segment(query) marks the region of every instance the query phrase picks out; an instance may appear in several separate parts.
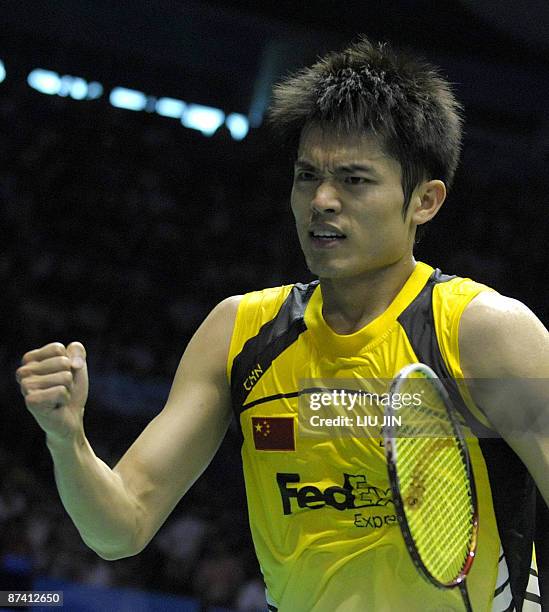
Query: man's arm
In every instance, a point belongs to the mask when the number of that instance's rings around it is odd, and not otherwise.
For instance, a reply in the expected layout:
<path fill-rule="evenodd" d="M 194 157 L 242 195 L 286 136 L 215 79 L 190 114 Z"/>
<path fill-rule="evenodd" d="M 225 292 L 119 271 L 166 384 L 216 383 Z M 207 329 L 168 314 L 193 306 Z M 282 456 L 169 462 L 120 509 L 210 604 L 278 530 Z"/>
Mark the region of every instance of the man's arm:
<path fill-rule="evenodd" d="M 224 436 L 231 418 L 230 395 L 226 374 L 226 364 L 239 297 L 233 297 L 222 302 L 212 311 L 194 335 L 181 360 L 165 408 L 149 424 L 112 470 L 95 455 L 85 436 L 82 419 L 87 395 L 87 376 L 84 347 L 76 342 L 66 348 L 58 342 L 25 354 L 17 375 L 28 408 L 46 433 L 47 444 L 54 461 L 56 481 L 63 503 L 85 542 L 103 558 L 114 559 L 130 556 L 141 551 L 155 534 L 179 500 L 209 464 Z"/>
<path fill-rule="evenodd" d="M 460 359 L 463 372 L 474 400 L 494 427 L 519 456 L 534 479 L 541 494 L 549 506 L 549 413 L 549 333 L 535 315 L 520 302 L 491 292 L 483 292 L 474 298 L 464 312 L 460 323 L 459 336 Z"/>

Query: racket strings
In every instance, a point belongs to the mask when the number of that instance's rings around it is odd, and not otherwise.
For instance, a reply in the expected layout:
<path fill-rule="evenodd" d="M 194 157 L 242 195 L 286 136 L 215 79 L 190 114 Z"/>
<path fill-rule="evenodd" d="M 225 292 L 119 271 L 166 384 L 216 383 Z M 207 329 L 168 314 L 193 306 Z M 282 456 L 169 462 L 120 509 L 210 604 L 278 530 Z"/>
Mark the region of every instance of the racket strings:
<path fill-rule="evenodd" d="M 433 576 L 442 583 L 450 583 L 459 575 L 469 555 L 474 526 L 472 492 L 466 463 L 459 439 L 455 437 L 452 425 L 448 419 L 444 402 L 430 381 L 412 379 L 408 385 L 404 380 L 400 393 L 417 391 L 419 381 L 422 394 L 422 404 L 404 413 L 396 444 L 399 469 L 400 489 L 405 513 L 410 532 L 423 562 Z"/>
<path fill-rule="evenodd" d="M 421 557 L 429 560 L 432 573 L 443 582 L 451 579 L 459 574 L 468 556 L 468 546 L 463 544 L 469 542 L 472 529 L 472 524 L 469 519 L 470 511 L 470 496 L 463 494 L 463 489 L 456 484 L 445 487 L 442 478 L 437 486 L 433 486 L 426 501 L 432 520 L 429 529 L 437 537 L 418 537 L 418 547 Z M 416 534 L 422 533 L 423 525 L 418 523 L 419 513 L 415 515 L 416 520 L 412 521 L 411 528 Z M 450 504 L 442 506 L 436 502 L 444 495 L 449 498 Z M 449 461 L 447 469 L 459 469 L 457 465 L 453 467 Z M 424 536 L 430 536 L 424 532 Z"/>

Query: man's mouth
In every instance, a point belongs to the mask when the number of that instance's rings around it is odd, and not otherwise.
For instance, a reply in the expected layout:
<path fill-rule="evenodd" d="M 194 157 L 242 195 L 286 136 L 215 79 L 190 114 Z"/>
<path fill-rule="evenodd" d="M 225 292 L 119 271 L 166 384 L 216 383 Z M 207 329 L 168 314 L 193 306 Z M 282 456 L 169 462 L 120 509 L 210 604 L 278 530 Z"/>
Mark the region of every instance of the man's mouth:
<path fill-rule="evenodd" d="M 344 234 L 336 231 L 324 230 L 313 230 L 309 232 L 309 236 L 316 242 L 323 243 L 328 243 L 337 242 L 345 239 L 346 237 Z"/>

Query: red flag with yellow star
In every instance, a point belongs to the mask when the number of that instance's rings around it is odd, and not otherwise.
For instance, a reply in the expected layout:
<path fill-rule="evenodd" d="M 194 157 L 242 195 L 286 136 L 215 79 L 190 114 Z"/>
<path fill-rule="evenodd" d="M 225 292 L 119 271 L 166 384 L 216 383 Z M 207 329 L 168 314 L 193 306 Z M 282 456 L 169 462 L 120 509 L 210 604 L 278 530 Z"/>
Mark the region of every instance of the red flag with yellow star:
<path fill-rule="evenodd" d="M 252 417 L 252 425 L 254 445 L 256 450 L 295 451 L 295 442 L 294 429 L 295 419 L 292 417 Z"/>

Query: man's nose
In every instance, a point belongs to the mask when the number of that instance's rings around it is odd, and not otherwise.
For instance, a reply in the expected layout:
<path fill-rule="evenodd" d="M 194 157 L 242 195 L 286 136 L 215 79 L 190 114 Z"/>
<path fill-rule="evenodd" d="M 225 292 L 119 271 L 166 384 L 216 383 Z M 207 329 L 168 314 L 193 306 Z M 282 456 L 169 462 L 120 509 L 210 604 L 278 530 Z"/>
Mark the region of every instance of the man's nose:
<path fill-rule="evenodd" d="M 312 212 L 323 213 L 339 213 L 341 209 L 341 205 L 337 190 L 333 184 L 329 181 L 323 180 L 317 188 L 311 203 Z"/>

